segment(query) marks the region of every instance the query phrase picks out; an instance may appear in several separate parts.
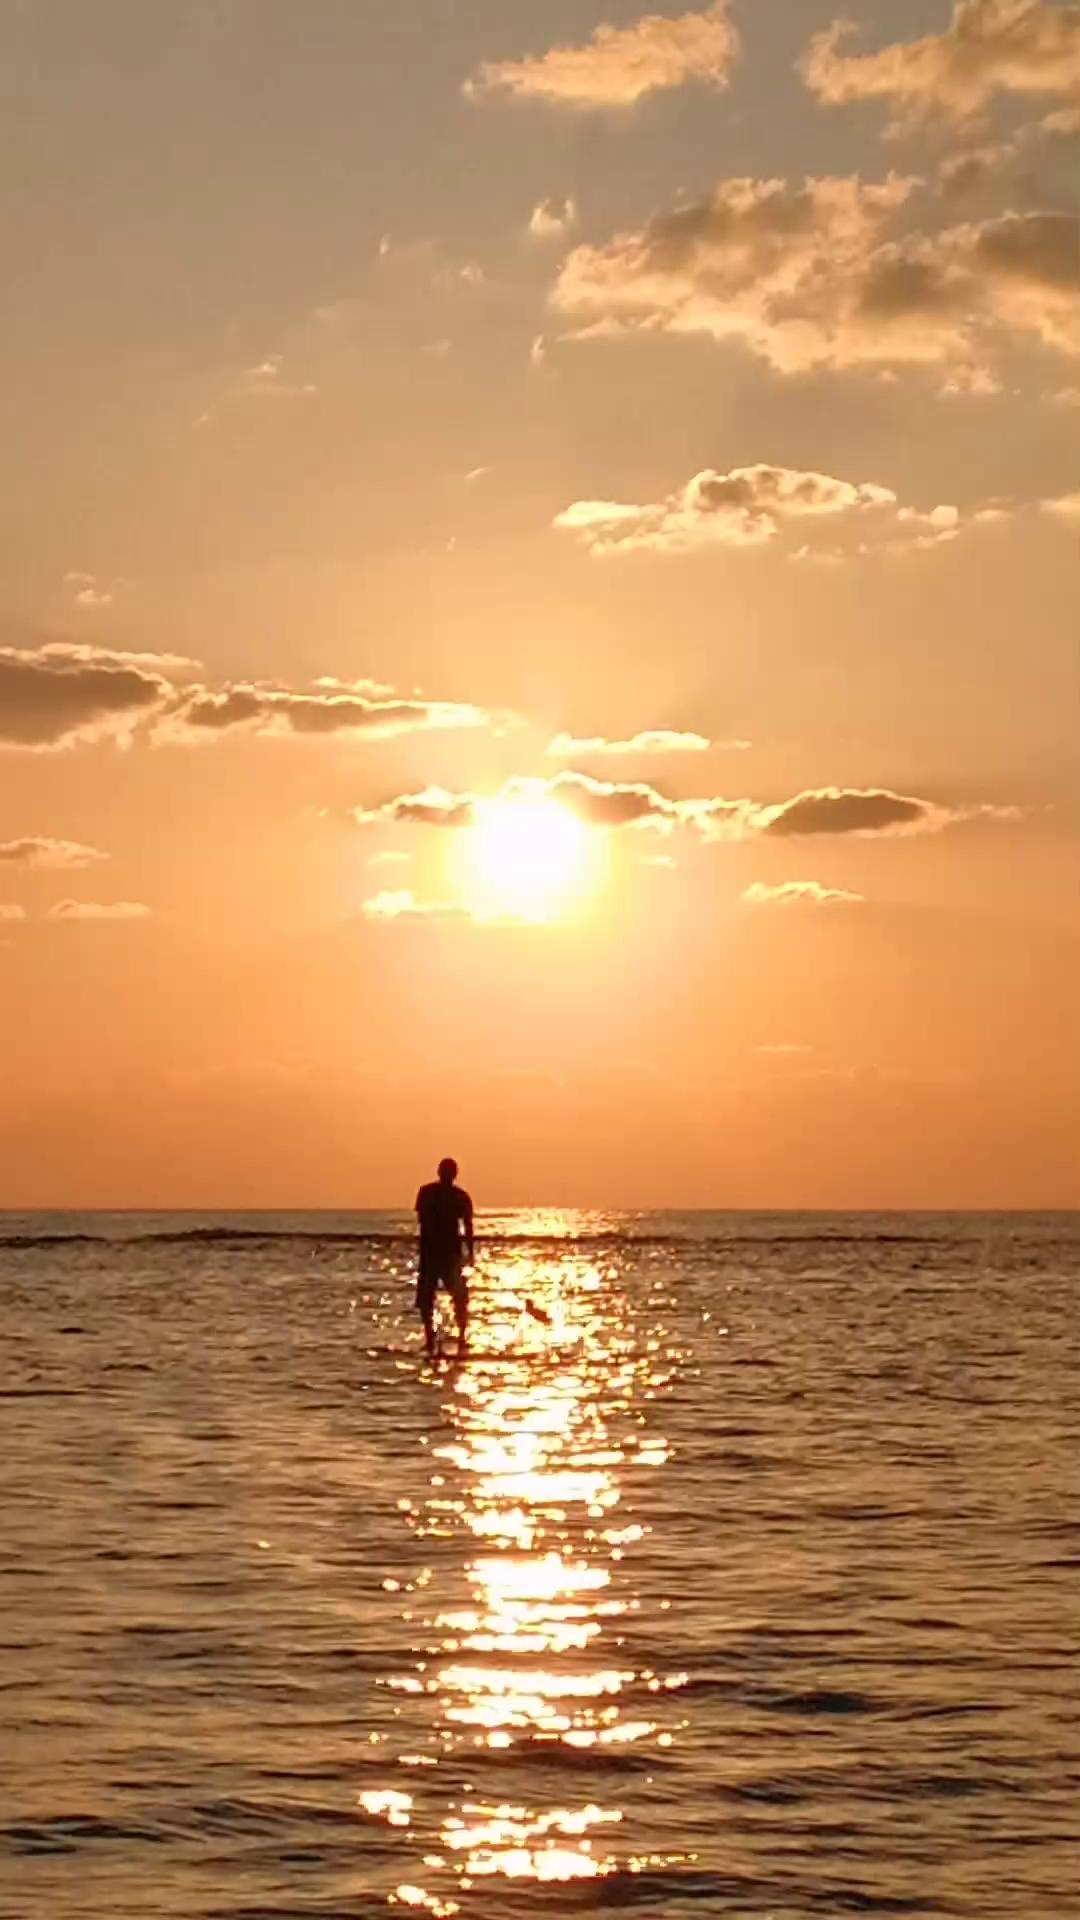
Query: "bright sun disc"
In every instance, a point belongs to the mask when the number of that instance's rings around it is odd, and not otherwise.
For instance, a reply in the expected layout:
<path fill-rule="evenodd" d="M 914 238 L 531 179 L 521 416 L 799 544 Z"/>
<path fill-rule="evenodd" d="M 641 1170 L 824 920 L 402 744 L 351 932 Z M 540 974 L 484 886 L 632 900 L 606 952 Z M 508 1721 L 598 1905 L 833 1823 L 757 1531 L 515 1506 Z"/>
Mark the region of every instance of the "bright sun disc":
<path fill-rule="evenodd" d="M 480 803 L 476 822 L 460 836 L 462 861 L 461 886 L 468 909 L 479 919 L 507 919 L 542 925 L 563 916 L 586 897 L 598 875 L 601 836 L 567 808 L 550 798 L 524 796 Z"/>

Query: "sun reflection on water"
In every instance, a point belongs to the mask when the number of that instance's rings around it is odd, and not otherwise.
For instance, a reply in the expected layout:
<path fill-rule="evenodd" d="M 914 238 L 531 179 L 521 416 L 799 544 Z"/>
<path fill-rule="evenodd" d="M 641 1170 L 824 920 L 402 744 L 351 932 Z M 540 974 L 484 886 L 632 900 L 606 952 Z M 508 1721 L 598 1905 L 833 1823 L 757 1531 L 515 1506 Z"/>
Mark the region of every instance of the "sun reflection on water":
<path fill-rule="evenodd" d="M 419 1858 L 390 1901 L 450 1916 L 472 1889 L 497 1879 L 538 1883 L 588 1881 L 641 1866 L 630 1852 L 615 1852 L 625 1816 L 617 1800 L 618 1758 L 631 1749 L 658 1764 L 674 1736 L 661 1703 L 685 1678 L 637 1668 L 626 1658 L 627 1624 L 638 1609 L 631 1560 L 648 1527 L 632 1515 L 620 1515 L 627 1466 L 663 1467 L 669 1449 L 644 1423 L 671 1374 L 663 1342 L 641 1328 L 607 1272 L 572 1254 L 552 1261 L 512 1256 L 488 1267 L 477 1293 L 473 1357 L 445 1373 L 428 1498 L 399 1503 L 402 1519 L 432 1563 L 408 1581 L 414 1659 L 387 1683 L 407 1699 L 409 1749 L 396 1756 L 417 1795 L 382 1789 L 361 1795 L 361 1811 L 398 1828 Z M 536 1798 L 558 1787 L 550 1765 L 561 1758 L 590 1793 L 578 1803 Z"/>

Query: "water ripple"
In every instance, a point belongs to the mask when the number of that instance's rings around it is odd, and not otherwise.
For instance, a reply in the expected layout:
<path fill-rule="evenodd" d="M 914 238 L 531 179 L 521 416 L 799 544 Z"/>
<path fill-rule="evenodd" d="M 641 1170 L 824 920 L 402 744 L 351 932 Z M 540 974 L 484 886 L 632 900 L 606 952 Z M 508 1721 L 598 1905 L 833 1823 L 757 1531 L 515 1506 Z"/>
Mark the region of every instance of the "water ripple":
<path fill-rule="evenodd" d="M 1075 1222 L 1063 1218 L 562 1216 L 547 1211 L 488 1221 L 472 1355 L 425 1366 L 410 1310 L 410 1245 L 400 1216 L 8 1219 L 0 1225 L 0 1305 L 6 1344 L 0 1391 L 0 1740 L 10 1760 L 0 1836 L 0 1914 L 39 1919 L 349 1920 L 412 1911 L 441 1920 L 581 1912 L 781 1920 L 891 1913 L 972 1920 L 1062 1920 L 1070 1895 L 1080 1754 L 1075 1713 L 1078 1267 Z"/>

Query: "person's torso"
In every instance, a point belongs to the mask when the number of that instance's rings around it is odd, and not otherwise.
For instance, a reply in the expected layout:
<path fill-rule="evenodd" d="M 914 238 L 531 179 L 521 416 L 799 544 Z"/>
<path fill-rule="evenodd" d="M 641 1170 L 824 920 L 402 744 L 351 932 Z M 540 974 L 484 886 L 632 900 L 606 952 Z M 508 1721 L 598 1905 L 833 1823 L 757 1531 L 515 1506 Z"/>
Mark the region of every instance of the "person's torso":
<path fill-rule="evenodd" d="M 423 1187 L 420 1191 L 417 1208 L 419 1219 L 421 1247 L 426 1250 L 456 1252 L 460 1243 L 462 1223 L 467 1216 L 468 1204 L 467 1196 L 457 1187 L 438 1182 Z"/>

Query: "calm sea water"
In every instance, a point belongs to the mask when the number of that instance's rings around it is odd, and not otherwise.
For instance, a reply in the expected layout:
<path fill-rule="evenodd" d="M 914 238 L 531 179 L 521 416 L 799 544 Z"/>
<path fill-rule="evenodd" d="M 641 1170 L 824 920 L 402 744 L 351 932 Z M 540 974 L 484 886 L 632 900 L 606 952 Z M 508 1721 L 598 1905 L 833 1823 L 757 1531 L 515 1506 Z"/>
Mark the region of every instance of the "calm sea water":
<path fill-rule="evenodd" d="M 514 1214 L 484 1221 L 473 1357 L 425 1368 L 412 1313 L 408 1223 L 389 1216 L 0 1216 L 0 1914 L 33 1920 L 198 1916 L 244 1920 L 399 1914 L 737 1916 L 783 1920 L 873 1913 L 1048 1920 L 1078 1913 L 1078 1217 Z"/>

